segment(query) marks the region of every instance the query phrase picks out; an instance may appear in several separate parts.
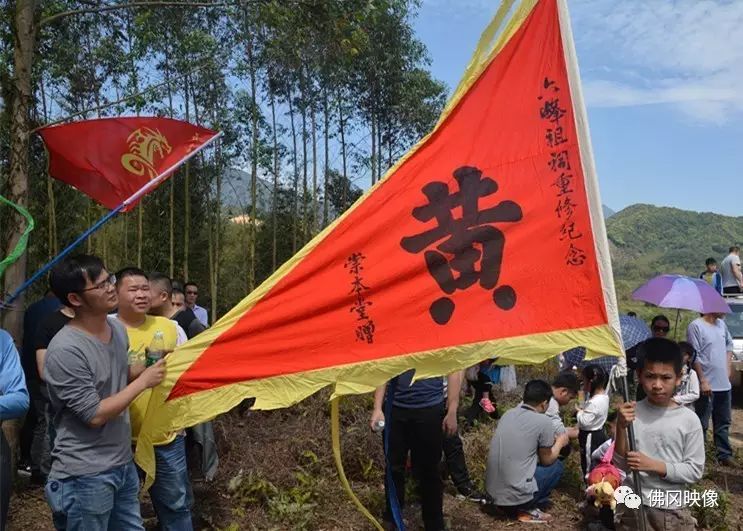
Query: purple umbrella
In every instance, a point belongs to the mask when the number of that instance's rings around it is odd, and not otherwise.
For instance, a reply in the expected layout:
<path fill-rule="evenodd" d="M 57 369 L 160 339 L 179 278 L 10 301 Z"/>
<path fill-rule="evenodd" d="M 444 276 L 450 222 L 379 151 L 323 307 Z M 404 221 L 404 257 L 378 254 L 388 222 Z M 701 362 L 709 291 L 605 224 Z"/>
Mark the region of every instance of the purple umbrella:
<path fill-rule="evenodd" d="M 652 279 L 633 292 L 632 296 L 634 300 L 644 301 L 663 308 L 682 309 L 704 313 L 731 313 L 730 308 L 723 298 L 715 289 L 702 279 L 697 279 L 680 275 L 661 275 Z"/>
<path fill-rule="evenodd" d="M 652 279 L 633 292 L 632 299 L 650 303 L 659 307 L 677 309 L 676 323 L 674 329 L 674 336 L 676 338 L 679 318 L 679 310 L 683 309 L 703 313 L 731 313 L 731 309 L 720 294 L 704 280 L 678 275 L 661 275 Z"/>

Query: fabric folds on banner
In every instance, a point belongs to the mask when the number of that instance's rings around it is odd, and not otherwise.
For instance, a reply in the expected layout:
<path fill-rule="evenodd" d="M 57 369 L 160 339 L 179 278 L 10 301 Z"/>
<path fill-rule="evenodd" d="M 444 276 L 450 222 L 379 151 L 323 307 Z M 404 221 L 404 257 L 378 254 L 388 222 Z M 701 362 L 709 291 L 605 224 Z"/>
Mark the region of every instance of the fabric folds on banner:
<path fill-rule="evenodd" d="M 590 356 L 622 354 L 608 251 L 598 193 L 585 128 L 584 110 L 576 102 L 577 69 L 570 65 L 556 0 L 522 1 L 497 39 L 489 27 L 463 79 L 434 130 L 420 142 L 343 216 L 317 236 L 272 276 L 209 329 L 170 354 L 166 381 L 154 391 L 135 457 L 150 476 L 155 471 L 151 446 L 167 439 L 167 433 L 217 416 L 251 396 L 257 409 L 286 407 L 331 384 L 336 395 L 367 392 L 407 369 L 416 368 L 416 378 L 443 375 L 496 355 L 509 364 L 540 363 L 574 346 L 586 346 Z"/>
<path fill-rule="evenodd" d="M 73 186 L 109 209 L 114 209 L 137 192 L 150 181 L 178 163 L 190 153 L 204 144 L 218 133 L 211 130 L 178 120 L 160 117 L 119 117 L 87 120 L 46 127 L 39 130 L 49 154 L 49 175 Z M 133 201 L 121 211 L 131 210 L 138 202 Z"/>

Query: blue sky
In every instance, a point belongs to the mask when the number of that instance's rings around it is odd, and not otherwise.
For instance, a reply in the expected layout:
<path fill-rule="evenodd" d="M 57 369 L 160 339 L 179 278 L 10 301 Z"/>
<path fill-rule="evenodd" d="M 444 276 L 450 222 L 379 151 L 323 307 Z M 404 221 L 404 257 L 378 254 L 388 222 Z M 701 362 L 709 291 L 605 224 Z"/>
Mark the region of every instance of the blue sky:
<path fill-rule="evenodd" d="M 743 79 L 743 0 L 568 0 L 587 107 L 603 203 L 617 211 L 637 202 L 734 215 L 743 215 Z M 424 0 L 414 24 L 418 37 L 428 46 L 433 75 L 451 88 L 456 85 L 481 33 L 499 5 L 498 0 Z"/>

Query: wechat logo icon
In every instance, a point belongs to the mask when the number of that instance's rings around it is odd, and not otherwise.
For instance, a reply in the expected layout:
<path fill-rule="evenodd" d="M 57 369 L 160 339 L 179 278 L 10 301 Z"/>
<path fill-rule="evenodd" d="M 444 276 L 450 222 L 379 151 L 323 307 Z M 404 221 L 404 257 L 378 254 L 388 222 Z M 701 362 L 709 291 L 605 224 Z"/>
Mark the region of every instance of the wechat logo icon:
<path fill-rule="evenodd" d="M 638 509 L 642 502 L 641 497 L 633 492 L 632 488 L 628 486 L 619 486 L 614 492 L 614 498 L 618 504 L 625 504 L 628 508 L 633 509 Z"/>

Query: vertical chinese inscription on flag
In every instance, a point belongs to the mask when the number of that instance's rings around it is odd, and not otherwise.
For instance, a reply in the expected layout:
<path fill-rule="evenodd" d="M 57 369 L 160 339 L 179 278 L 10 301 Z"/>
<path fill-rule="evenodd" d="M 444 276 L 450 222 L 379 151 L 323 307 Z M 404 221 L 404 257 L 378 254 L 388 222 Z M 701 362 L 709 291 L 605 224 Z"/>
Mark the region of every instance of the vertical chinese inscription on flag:
<path fill-rule="evenodd" d="M 139 176 L 143 175 L 146 171 L 150 179 L 154 179 L 158 173 L 155 167 L 155 156 L 157 155 L 161 158 L 170 153 L 172 149 L 167 139 L 159 130 L 146 127 L 141 127 L 129 135 L 127 142 L 130 152 L 123 155 L 121 159 L 122 166 L 128 171 Z"/>
<path fill-rule="evenodd" d="M 546 123 L 544 139 L 545 143 L 551 150 L 547 165 L 552 175 L 552 185 L 555 189 L 556 201 L 555 213 L 560 225 L 559 238 L 566 243 L 565 261 L 567 265 L 576 266 L 584 265 L 587 256 L 581 246 L 582 232 L 576 225 L 574 217 L 578 205 L 573 201 L 573 190 L 574 177 L 571 166 L 569 152 L 563 145 L 569 141 L 561 123 L 567 112 L 560 104 L 560 88 L 555 81 L 545 77 L 537 100 L 540 101 L 539 115 L 541 120 Z"/>
<path fill-rule="evenodd" d="M 483 177 L 481 170 L 475 167 L 463 166 L 454 171 L 454 178 L 459 186 L 459 190 L 450 192 L 448 184 L 436 181 L 426 184 L 421 191 L 429 202 L 423 206 L 415 207 L 412 212 L 413 217 L 421 222 L 436 221 L 437 226 L 414 236 L 402 237 L 400 244 L 405 251 L 416 254 L 424 251 L 424 259 L 429 272 L 445 295 L 452 295 L 458 290 L 467 290 L 478 282 L 483 289 L 493 290 L 492 297 L 495 304 L 503 310 L 510 310 L 516 304 L 516 292 L 510 285 L 498 286 L 506 241 L 505 234 L 494 224 L 508 222 L 519 222 L 522 218 L 521 206 L 512 201 L 503 201 L 492 207 L 480 211 L 478 199 L 495 194 L 498 190 L 497 182 L 489 177 Z M 444 296 L 433 301 L 429 308 L 430 315 L 437 324 L 443 325 L 449 322 L 455 309 L 454 299 Z M 456 220 L 452 214 L 456 207 L 461 207 L 462 217 Z M 438 242 L 434 250 L 429 248 Z"/>
<path fill-rule="evenodd" d="M 362 277 L 363 265 L 366 256 L 359 252 L 353 252 L 347 259 L 344 266 L 352 276 L 352 288 L 350 293 L 354 296 L 354 301 L 350 311 L 356 314 L 358 324 L 355 331 L 357 341 L 362 341 L 372 345 L 374 339 L 375 325 L 368 312 L 368 308 L 373 305 L 372 301 L 368 300 L 365 296 L 364 292 L 371 290 L 364 282 Z"/>

